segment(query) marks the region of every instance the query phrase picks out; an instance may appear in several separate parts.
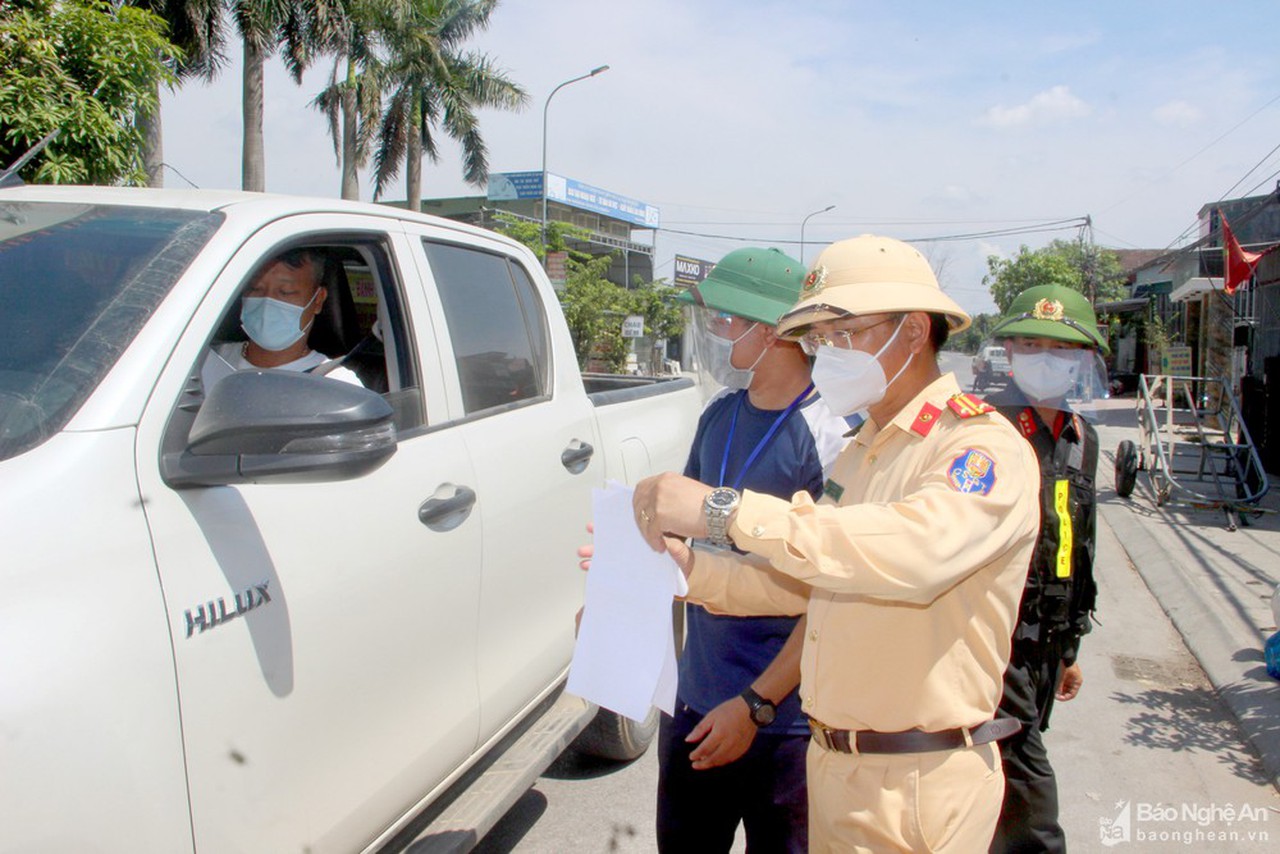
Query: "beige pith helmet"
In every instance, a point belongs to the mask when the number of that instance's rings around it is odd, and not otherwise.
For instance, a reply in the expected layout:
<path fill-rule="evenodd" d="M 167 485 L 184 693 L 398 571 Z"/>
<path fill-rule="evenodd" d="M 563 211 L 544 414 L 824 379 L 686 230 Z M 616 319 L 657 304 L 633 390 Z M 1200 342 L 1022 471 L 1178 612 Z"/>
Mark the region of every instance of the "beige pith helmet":
<path fill-rule="evenodd" d="M 778 332 L 781 337 L 798 340 L 813 323 L 853 315 L 918 311 L 945 314 L 952 334 L 970 326 L 971 318 L 962 308 L 943 292 L 928 262 L 919 251 L 902 241 L 876 235 L 862 235 L 832 243 L 819 254 L 805 280 L 800 299 L 778 322 Z"/>

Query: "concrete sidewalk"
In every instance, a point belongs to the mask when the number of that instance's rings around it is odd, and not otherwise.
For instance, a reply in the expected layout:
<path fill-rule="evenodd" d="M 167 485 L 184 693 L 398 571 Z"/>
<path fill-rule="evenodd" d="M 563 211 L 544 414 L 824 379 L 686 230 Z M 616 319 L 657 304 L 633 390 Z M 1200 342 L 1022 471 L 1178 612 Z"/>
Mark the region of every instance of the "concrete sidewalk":
<path fill-rule="evenodd" d="M 1239 724 L 1241 731 L 1258 754 L 1269 781 L 1280 789 L 1280 683 L 1266 674 L 1262 649 L 1267 638 L 1276 628 L 1269 601 L 1280 579 L 1280 512 L 1280 482 L 1276 482 L 1258 506 L 1269 512 L 1248 518 L 1236 531 L 1228 530 L 1227 517 L 1221 510 L 1180 507 L 1175 502 L 1158 507 L 1147 472 L 1139 471 L 1136 489 L 1127 500 L 1115 493 L 1114 464 L 1116 447 L 1125 439 L 1141 444 L 1134 397 L 1111 399 L 1101 405 L 1098 429 L 1102 451 L 1098 466 L 1099 520 L 1111 528 L 1123 549 Z"/>

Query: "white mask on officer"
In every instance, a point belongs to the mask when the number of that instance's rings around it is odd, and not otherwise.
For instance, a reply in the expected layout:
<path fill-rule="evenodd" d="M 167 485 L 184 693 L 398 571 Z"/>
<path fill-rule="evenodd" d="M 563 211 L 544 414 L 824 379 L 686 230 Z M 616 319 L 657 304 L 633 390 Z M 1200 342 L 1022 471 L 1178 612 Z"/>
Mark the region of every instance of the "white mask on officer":
<path fill-rule="evenodd" d="M 1093 358 L 1091 351 L 1069 348 L 1051 348 L 1032 353 L 1016 352 L 1010 354 L 1013 379 L 1018 388 L 1033 402 L 1055 402 L 1064 399 L 1076 384 L 1081 374 L 1082 361 Z"/>
<path fill-rule="evenodd" d="M 840 416 L 849 416 L 881 401 L 892 383 L 900 377 L 915 356 L 913 352 L 892 379 L 887 380 L 879 359 L 896 339 L 906 318 L 905 314 L 899 321 L 894 333 L 874 355 L 861 350 L 827 346 L 818 348 L 811 376 L 813 383 L 831 411 Z"/>

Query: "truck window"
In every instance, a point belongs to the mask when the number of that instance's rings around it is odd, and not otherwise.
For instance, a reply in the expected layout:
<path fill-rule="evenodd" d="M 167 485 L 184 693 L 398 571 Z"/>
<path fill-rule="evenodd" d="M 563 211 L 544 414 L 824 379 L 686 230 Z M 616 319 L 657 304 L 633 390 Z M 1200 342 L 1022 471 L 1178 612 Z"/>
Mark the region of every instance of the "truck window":
<path fill-rule="evenodd" d="M 529 276 L 517 262 L 503 255 L 463 246 L 424 240 L 424 248 L 442 301 L 461 385 L 466 414 L 540 398 L 549 394 L 548 338 L 544 310 Z"/>
<path fill-rule="evenodd" d="M 326 292 L 325 300 L 308 333 L 307 346 L 314 352 L 312 372 L 347 382 L 356 382 L 383 395 L 393 406 L 397 430 L 403 432 L 425 424 L 425 406 L 394 268 L 383 244 L 367 237 L 346 239 L 339 235 L 313 235 L 272 251 L 256 266 L 226 310 L 204 358 L 201 374 L 206 389 L 231 370 L 246 368 L 240 356 L 248 339 L 241 320 L 242 298 L 261 270 L 283 257 L 305 256 Z"/>

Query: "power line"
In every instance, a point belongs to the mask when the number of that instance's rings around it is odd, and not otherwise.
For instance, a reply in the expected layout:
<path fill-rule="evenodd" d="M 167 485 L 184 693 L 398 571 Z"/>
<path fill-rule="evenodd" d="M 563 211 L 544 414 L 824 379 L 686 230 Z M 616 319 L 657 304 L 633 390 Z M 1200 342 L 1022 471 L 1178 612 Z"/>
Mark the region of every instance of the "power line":
<path fill-rule="evenodd" d="M 961 241 L 1049 232 L 1081 227 L 1086 222 L 1087 217 L 1075 217 L 1047 222 L 1040 222 L 1027 226 L 958 234 L 910 238 L 908 242 L 919 243 Z M 744 237 L 740 236 L 670 228 L 664 226 L 655 230 L 665 233 L 712 239 L 740 242 L 763 243 L 774 245 L 798 245 L 800 240 L 785 238 Z"/>
<path fill-rule="evenodd" d="M 1252 119 L 1268 107 L 1280 100 L 1280 93 L 1226 131 L 1157 178 L 1149 182 L 1143 187 L 1126 197 L 1104 209 L 1101 213 L 1106 213 L 1130 201 L 1141 193 L 1158 183 L 1164 181 L 1167 177 L 1193 160 Z"/>

